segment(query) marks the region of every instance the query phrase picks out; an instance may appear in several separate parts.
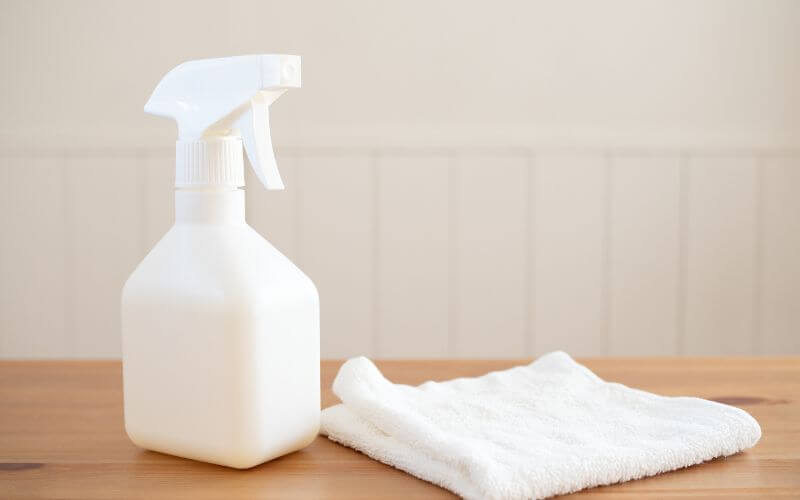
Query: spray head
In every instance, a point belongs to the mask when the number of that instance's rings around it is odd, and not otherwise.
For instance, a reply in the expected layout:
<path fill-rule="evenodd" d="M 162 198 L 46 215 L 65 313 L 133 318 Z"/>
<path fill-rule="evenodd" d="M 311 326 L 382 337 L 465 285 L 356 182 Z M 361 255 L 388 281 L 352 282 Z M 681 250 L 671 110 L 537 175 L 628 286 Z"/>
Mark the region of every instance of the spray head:
<path fill-rule="evenodd" d="M 208 148 L 208 143 L 220 142 L 214 139 L 240 138 L 254 172 L 267 189 L 284 189 L 274 155 L 269 126 L 269 106 L 288 89 L 301 87 L 300 56 L 269 54 L 190 61 L 175 67 L 161 81 L 144 107 L 145 112 L 175 119 L 179 130 L 178 150 L 179 160 L 198 162 L 200 157 L 208 165 L 229 153 L 236 159 L 237 149 L 229 146 Z M 206 174 L 204 178 L 213 179 L 213 175 Z"/>

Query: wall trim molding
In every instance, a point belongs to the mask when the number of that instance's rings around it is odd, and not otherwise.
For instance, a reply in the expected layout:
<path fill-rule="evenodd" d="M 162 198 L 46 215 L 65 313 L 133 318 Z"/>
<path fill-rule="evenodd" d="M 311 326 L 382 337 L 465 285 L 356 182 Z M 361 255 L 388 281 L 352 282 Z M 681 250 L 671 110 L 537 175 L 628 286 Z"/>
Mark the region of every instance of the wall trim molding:
<path fill-rule="evenodd" d="M 327 157 L 388 155 L 406 157 L 420 157 L 462 155 L 496 157 L 524 157 L 532 155 L 567 154 L 610 155 L 617 157 L 636 156 L 655 157 L 687 154 L 702 157 L 751 155 L 763 157 L 794 157 L 800 155 L 800 146 L 788 147 L 652 147 L 641 146 L 553 146 L 497 147 L 470 146 L 460 147 L 372 147 L 276 146 L 276 156 L 305 157 Z M 146 157 L 174 157 L 174 149 L 170 147 L 51 147 L 10 147 L 0 148 L 0 158 L 48 158 L 57 157 L 61 158 Z"/>

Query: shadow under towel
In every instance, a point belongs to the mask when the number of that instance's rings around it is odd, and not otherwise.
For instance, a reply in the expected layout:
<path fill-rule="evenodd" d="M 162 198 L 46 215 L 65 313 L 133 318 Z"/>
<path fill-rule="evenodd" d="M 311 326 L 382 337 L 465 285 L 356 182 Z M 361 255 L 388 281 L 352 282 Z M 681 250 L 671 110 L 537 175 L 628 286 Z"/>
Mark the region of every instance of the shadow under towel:
<path fill-rule="evenodd" d="M 664 397 L 603 380 L 562 352 L 552 352 L 529 364 L 476 377 L 425 383 L 417 387 L 390 383 L 367 357 L 352 358 L 341 367 L 332 388 L 343 403 L 322 411 L 322 432 L 330 439 L 470 499 L 516 499 L 543 498 L 596 486 L 631 480 L 697 464 L 717 457 L 730 455 L 755 445 L 762 433 L 757 421 L 741 409 L 693 397 Z"/>

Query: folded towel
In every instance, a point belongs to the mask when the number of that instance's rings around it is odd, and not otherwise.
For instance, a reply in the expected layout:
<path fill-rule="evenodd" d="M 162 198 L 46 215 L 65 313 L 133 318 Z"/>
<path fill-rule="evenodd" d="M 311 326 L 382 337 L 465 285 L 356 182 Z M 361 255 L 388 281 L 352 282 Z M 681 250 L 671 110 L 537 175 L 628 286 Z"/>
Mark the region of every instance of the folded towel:
<path fill-rule="evenodd" d="M 322 433 L 332 440 L 470 499 L 507 499 L 542 498 L 590 487 L 635 479 L 696 464 L 717 457 L 731 455 L 754 445 L 762 435 L 758 423 L 742 409 L 692 397 L 664 397 L 603 380 L 563 352 L 552 352 L 530 364 L 477 377 L 425 383 L 416 387 L 391 383 L 364 357 L 350 359 L 341 367 L 332 388 L 343 403 L 322 411 Z"/>

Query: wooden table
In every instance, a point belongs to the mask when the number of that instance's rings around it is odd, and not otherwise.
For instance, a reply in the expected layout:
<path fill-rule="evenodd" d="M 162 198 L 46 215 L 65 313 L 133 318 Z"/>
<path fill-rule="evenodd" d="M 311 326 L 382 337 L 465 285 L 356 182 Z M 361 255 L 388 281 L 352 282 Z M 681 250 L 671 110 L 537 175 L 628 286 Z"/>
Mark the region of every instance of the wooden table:
<path fill-rule="evenodd" d="M 128 498 L 349 498 L 432 498 L 453 497 L 448 492 L 320 437 L 306 449 L 243 472 L 142 450 L 127 440 L 123 426 L 120 363 L 115 361 L 46 362 L 0 361 L 0 498 L 74 498 L 89 499 Z M 706 496 L 731 497 L 800 497 L 800 358 L 689 359 L 606 359 L 582 360 L 603 378 L 663 394 L 701 396 L 741 407 L 756 417 L 763 429 L 763 438 L 755 448 L 735 456 L 646 479 L 583 491 L 579 496 L 605 498 L 656 498 Z M 426 380 L 475 375 L 521 363 L 517 361 L 385 361 L 377 364 L 394 381 L 415 384 Z M 329 388 L 341 362 L 325 361 L 322 366 L 323 407 L 337 402 Z"/>

